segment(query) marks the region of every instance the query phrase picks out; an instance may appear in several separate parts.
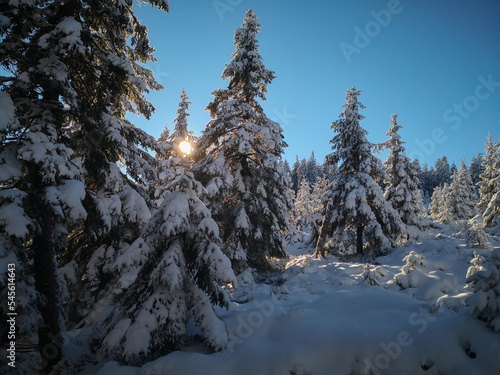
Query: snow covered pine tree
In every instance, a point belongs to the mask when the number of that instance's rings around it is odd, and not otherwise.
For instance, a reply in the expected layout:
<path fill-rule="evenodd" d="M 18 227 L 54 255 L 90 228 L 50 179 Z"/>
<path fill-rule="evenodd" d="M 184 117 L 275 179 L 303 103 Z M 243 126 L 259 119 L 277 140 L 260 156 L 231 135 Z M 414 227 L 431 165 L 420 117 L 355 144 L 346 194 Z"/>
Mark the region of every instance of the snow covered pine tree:
<path fill-rule="evenodd" d="M 196 138 L 193 132 L 188 130 L 188 124 L 187 119 L 189 115 L 188 111 L 190 103 L 185 89 L 182 90 L 181 99 L 177 113 L 178 116 L 174 120 L 174 129 L 171 135 L 167 139 L 172 145 L 173 151 L 176 155 L 185 157 L 190 156 L 194 152 L 193 148 L 196 142 Z"/>
<path fill-rule="evenodd" d="M 29 316 L 20 317 L 20 325 L 24 330 L 28 325 L 32 330 L 29 338 L 37 341 L 44 361 L 43 370 L 48 371 L 60 360 L 63 345 L 66 339 L 59 294 L 56 254 L 65 252 L 67 223 L 85 219 L 86 213 L 81 204 L 85 194 L 81 173 L 77 165 L 72 162 L 73 151 L 63 143 L 67 116 L 63 103 L 74 103 L 76 95 L 69 84 L 68 70 L 62 58 L 62 51 L 72 48 L 72 40 L 61 40 L 56 43 L 44 43 L 47 33 L 60 34 L 67 28 L 72 28 L 72 21 L 63 15 L 69 9 L 52 3 L 42 6 L 37 3 L 24 4 L 2 2 L 0 9 L 2 14 L 1 35 L 2 66 L 8 73 L 8 77 L 2 77 L 2 111 L 8 112 L 7 121 L 2 120 L 1 172 L 1 214 L 2 258 L 7 258 L 21 270 L 28 271 L 28 264 L 33 263 L 32 273 L 39 299 L 32 290 L 26 290 L 26 296 L 18 296 L 32 306 L 27 309 L 31 312 L 39 311 L 31 320 Z M 50 356 L 46 355 L 46 346 L 54 348 Z M 27 276 L 23 281 L 25 286 L 32 284 Z"/>
<path fill-rule="evenodd" d="M 196 138 L 192 131 L 188 131 L 188 123 L 187 119 L 189 115 L 188 111 L 190 103 L 187 94 L 183 88 L 181 98 L 177 112 L 177 116 L 174 120 L 174 130 L 171 135 L 166 125 L 157 141 L 157 151 L 156 158 L 158 162 L 158 176 L 153 186 L 152 197 L 159 206 L 170 186 L 169 182 L 178 176 L 187 172 L 189 162 L 193 157 L 194 150 L 196 143 Z"/>
<path fill-rule="evenodd" d="M 11 251 L 8 258 L 21 261 L 20 270 L 32 258 L 34 262 L 33 273 L 37 290 L 44 300 L 30 300 L 33 309 L 38 308 L 44 324 L 38 324 L 36 313 L 31 323 L 38 332 L 39 348 L 45 362 L 42 370 L 47 371 L 59 361 L 65 334 L 59 294 L 60 282 L 56 260 L 73 264 L 64 273 L 69 279 L 78 280 L 74 275 L 96 257 L 94 250 L 104 253 L 99 244 L 102 234 L 111 234 L 111 228 L 123 224 L 118 217 L 129 216 L 134 221 L 149 215 L 149 210 L 116 164 L 122 162 L 130 176 L 139 181 L 153 177 L 152 158 L 143 148 L 154 144 L 154 140 L 125 120 L 126 111 L 133 111 L 149 116 L 153 108 L 144 98 L 144 91 L 162 88 L 154 80 L 151 72 L 139 65 L 153 59 L 145 27 L 140 24 L 131 9 L 132 2 L 95 2 L 91 4 L 76 0 L 62 2 L 44 1 L 1 2 L 2 19 L 0 23 L 2 58 L 2 65 L 10 75 L 2 78 L 2 106 L 8 103 L 8 113 L 16 113 L 17 117 L 10 116 L 2 127 L 2 184 L 4 217 L 2 234 Z M 13 233 L 10 229 L 14 210 L 21 226 Z M 150 0 L 151 4 L 168 11 L 167 0 Z M 71 239 L 70 246 L 66 248 L 68 233 Z M 59 349 L 48 354 L 47 347 Z M 81 294 L 73 293 L 74 299 L 80 298 Z M 74 254 L 73 249 L 86 250 Z M 24 257 L 14 256 L 21 251 Z M 114 195 L 106 195 L 110 188 Z M 31 291 L 26 295 L 35 296 Z"/>
<path fill-rule="evenodd" d="M 496 225 L 495 220 L 495 216 L 500 213 L 500 141 L 493 143 L 491 134 L 488 134 L 485 153 L 482 165 L 484 169 L 480 176 L 481 180 L 478 184 L 480 196 L 479 209 L 484 217 L 484 222 L 486 227 L 491 227 Z"/>
<path fill-rule="evenodd" d="M 458 223 L 461 222 L 467 222 L 477 214 L 476 208 L 478 199 L 474 191 L 474 188 L 468 167 L 463 160 L 459 169 L 459 170 L 452 175 L 452 181 L 449 187 L 446 200 L 449 207 L 448 209 L 453 220 Z"/>
<path fill-rule="evenodd" d="M 384 164 L 389 178 L 387 187 L 384 195 L 386 200 L 399 214 L 404 224 L 414 226 L 418 226 L 419 222 L 420 208 L 422 205 L 422 200 L 418 184 L 417 174 L 414 170 L 409 158 L 405 154 L 405 149 L 402 145 L 401 137 L 398 132 L 402 127 L 397 122 L 397 114 L 391 115 L 391 126 L 387 134 L 390 138 L 385 145 L 390 151 L 388 158 Z"/>
<path fill-rule="evenodd" d="M 177 348 L 188 331 L 188 323 L 192 316 L 196 322 L 209 348 L 213 350 L 220 350 L 226 347 L 228 340 L 225 324 L 218 319 L 213 309 L 212 303 L 228 308 L 229 300 L 225 291 L 219 284 L 237 283 L 229 260 L 220 248 L 219 230 L 208 209 L 197 196 L 204 190 L 201 183 L 195 180 L 191 172 L 186 171 L 185 161 L 178 157 L 174 150 L 178 137 L 172 137 L 171 155 L 162 161 L 175 173 L 180 173 L 169 181 L 164 181 L 165 186 L 157 191 L 162 201 L 140 236 L 115 262 L 115 270 L 121 275 L 119 283 L 124 291 L 119 297 L 123 307 L 116 310 L 112 319 L 112 328 L 102 342 L 104 349 L 115 357 L 118 352 L 121 360 L 129 364 L 142 364 Z"/>
<path fill-rule="evenodd" d="M 306 178 L 301 183 L 298 191 L 295 198 L 294 203 L 294 212 L 296 219 L 295 224 L 298 230 L 303 230 L 311 224 L 312 220 L 312 206 L 311 187 Z"/>
<path fill-rule="evenodd" d="M 338 121 L 333 122 L 331 126 L 337 133 L 331 141 L 334 152 L 326 157 L 328 162 L 334 164 L 340 162 L 339 173 L 334 180 L 333 189 L 329 193 L 329 200 L 316 247 L 316 256 L 324 256 L 327 250 L 339 254 L 380 255 L 390 247 L 394 247 L 406 239 L 406 231 L 399 215 L 390 204 L 385 201 L 382 190 L 377 182 L 386 178 L 381 161 L 371 153 L 374 145 L 368 142 L 366 137 L 367 131 L 360 126 L 360 122 L 364 117 L 358 111 L 365 107 L 357 100 L 361 92 L 354 87 L 346 91 L 346 103 Z"/>
<path fill-rule="evenodd" d="M 253 10 L 248 10 L 241 28 L 237 29 L 234 36 L 235 50 L 221 77 L 230 81 L 227 89 L 218 89 L 213 92 L 214 99 L 207 107 L 213 120 L 209 122 L 198 143 L 201 155 L 195 169 L 198 179 L 204 183 L 209 194 L 207 198 L 215 218 L 221 229 L 225 250 L 230 257 L 235 271 L 239 274 L 250 268 L 261 270 L 269 268 L 268 257 L 285 257 L 285 237 L 289 224 L 289 212 L 292 206 L 288 193 L 288 181 L 280 162 L 285 144 L 279 124 L 267 118 L 257 100 L 264 99 L 267 92 L 266 86 L 275 78 L 273 72 L 266 68 L 258 51 L 256 35 L 261 29 Z"/>
<path fill-rule="evenodd" d="M 140 24 L 132 11 L 132 2 L 98 2 L 89 7 L 74 5 L 75 19 L 81 20 L 82 42 L 90 52 L 80 56 L 71 53 L 67 58 L 74 69 L 72 82 L 78 91 L 95 93 L 95 97 L 84 94 L 79 96 L 77 119 L 71 122 L 69 129 L 71 145 L 82 164 L 86 183 L 86 196 L 83 203 L 88 214 L 87 219 L 80 225 L 74 227 L 70 234 L 70 249 L 68 262 L 61 271 L 64 271 L 63 286 L 72 292 L 66 305 L 67 319 L 80 327 L 90 328 L 102 318 L 102 306 L 108 304 L 118 276 L 113 271 L 114 262 L 138 237 L 151 216 L 149 199 L 146 191 L 157 178 L 157 162 L 148 150 L 158 151 L 158 144 L 154 138 L 132 124 L 125 117 L 128 111 L 148 118 L 155 109 L 145 98 L 145 93 L 163 88 L 154 79 L 151 71 L 142 67 L 143 62 L 154 61 L 153 50 L 149 43 L 146 27 Z M 152 5 L 168 11 L 168 4 L 164 1 L 150 1 Z M 76 283 L 71 283 L 71 270 Z"/>

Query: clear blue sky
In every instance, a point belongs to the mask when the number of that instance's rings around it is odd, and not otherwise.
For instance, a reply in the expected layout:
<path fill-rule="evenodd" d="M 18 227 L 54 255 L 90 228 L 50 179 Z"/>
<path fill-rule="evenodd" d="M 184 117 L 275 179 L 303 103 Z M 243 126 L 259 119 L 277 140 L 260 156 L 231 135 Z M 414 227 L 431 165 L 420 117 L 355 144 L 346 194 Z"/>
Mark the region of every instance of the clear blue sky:
<path fill-rule="evenodd" d="M 172 128 L 182 88 L 186 89 L 191 102 L 189 126 L 199 136 L 210 118 L 204 107 L 212 100 L 211 91 L 229 84 L 220 78 L 225 65 L 232 58 L 234 32 L 242 23 L 246 9 L 254 9 L 261 24 L 261 32 L 258 37 L 261 53 L 267 68 L 274 70 L 277 77 L 268 88 L 267 101 L 262 105 L 268 116 L 282 125 L 288 146 L 285 156 L 292 164 L 296 156 L 308 159 L 313 149 L 319 162 L 332 150 L 329 141 L 334 134 L 329 125 L 339 117 L 347 88 L 354 85 L 363 92 L 359 100 L 367 107 L 362 113 L 367 117 L 362 123 L 371 142 L 385 142 L 391 114 L 398 113 L 402 139 L 406 143 L 407 155 L 433 166 L 437 156 L 446 155 L 450 161 L 470 160 L 473 154 L 483 151 L 488 130 L 497 141 L 500 137 L 500 0 L 385 1 L 317 0 L 170 0 L 171 12 L 167 14 L 149 6 L 134 7 L 136 14 L 149 29 L 149 37 L 156 50 L 157 63 L 148 65 L 165 89 L 148 97 L 157 109 L 150 121 L 131 117 L 132 121 L 157 138 L 166 123 Z"/>

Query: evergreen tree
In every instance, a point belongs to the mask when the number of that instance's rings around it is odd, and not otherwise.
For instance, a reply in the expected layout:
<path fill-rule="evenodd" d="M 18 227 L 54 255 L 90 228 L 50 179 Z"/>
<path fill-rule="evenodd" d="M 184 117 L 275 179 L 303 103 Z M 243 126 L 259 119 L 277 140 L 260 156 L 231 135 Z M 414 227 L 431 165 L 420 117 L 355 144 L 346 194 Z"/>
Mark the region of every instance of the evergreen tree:
<path fill-rule="evenodd" d="M 436 186 L 433 193 L 431 198 L 430 211 L 431 217 L 435 220 L 441 223 L 446 224 L 450 222 L 451 218 L 450 204 L 448 203 L 449 191 L 449 186 L 446 182 L 443 186 Z"/>
<path fill-rule="evenodd" d="M 479 152 L 478 154 L 472 157 L 470 167 L 469 169 L 471 177 L 472 182 L 475 188 L 476 193 L 480 194 L 479 193 L 477 185 L 481 180 L 480 175 L 484 172 L 484 168 L 482 164 L 483 159 L 483 155 Z"/>
<path fill-rule="evenodd" d="M 500 249 L 494 249 L 483 264 L 484 258 L 474 253 L 475 258 L 470 262 L 475 265 L 470 267 L 467 273 L 467 283 L 473 290 L 473 295 L 468 298 L 466 302 L 469 308 L 469 313 L 482 321 L 486 322 L 489 327 L 496 332 L 500 332 L 500 307 L 498 303 L 500 296 Z"/>
<path fill-rule="evenodd" d="M 312 186 L 311 199 L 311 222 L 310 226 L 312 230 L 312 234 L 310 243 L 314 244 L 317 242 L 321 225 L 326 212 L 326 207 L 328 203 L 326 199 L 327 192 L 333 189 L 331 185 L 332 182 L 326 177 L 318 177 L 315 184 Z"/>
<path fill-rule="evenodd" d="M 329 181 L 333 181 L 338 173 L 338 168 L 336 164 L 332 164 L 328 162 L 325 157 L 325 160 L 321 166 L 320 169 L 322 176 L 328 180 Z"/>
<path fill-rule="evenodd" d="M 430 169 L 425 163 L 422 168 L 421 172 L 419 176 L 419 180 L 421 181 L 421 187 L 423 192 L 424 200 L 427 199 L 427 203 L 430 204 L 430 198 L 432 195 L 436 186 L 438 186 L 436 180 L 436 174 L 434 169 L 431 165 Z"/>
<path fill-rule="evenodd" d="M 361 127 L 360 122 L 364 117 L 358 111 L 365 107 L 358 101 L 359 91 L 354 87 L 346 91 L 346 103 L 338 121 L 333 122 L 331 127 L 338 133 L 331 141 L 334 152 L 328 156 L 329 163 L 336 164 L 340 161 L 339 174 L 335 180 L 334 188 L 329 193 L 328 207 L 322 225 L 316 249 L 317 256 L 325 254 L 326 249 L 325 244 L 328 233 L 330 240 L 328 246 L 333 252 L 352 254 L 384 253 L 388 248 L 396 246 L 406 235 L 404 226 L 398 214 L 385 200 L 378 182 L 386 178 L 381 161 L 373 155 L 371 151 L 374 145 L 368 142 L 366 137 L 367 131 Z"/>
<path fill-rule="evenodd" d="M 23 224 L 16 233 L 9 230 L 9 214 L 3 218 L 2 242 L 11 248 L 9 257 L 22 250 L 24 257 L 18 259 L 24 265 L 33 263 L 34 283 L 41 299 L 35 298 L 36 293 L 27 290 L 32 311 L 38 308 L 42 322 L 38 327 L 38 341 L 47 372 L 58 361 L 65 328 L 61 312 L 59 287 L 64 280 L 59 279 L 56 260 L 85 267 L 92 256 L 98 237 L 105 232 L 109 233 L 119 207 L 136 218 L 141 215 L 132 202 L 137 196 L 123 184 L 118 199 L 105 196 L 103 189 L 128 179 L 118 168 L 117 163 L 122 163 L 130 177 L 141 183 L 154 178 L 154 166 L 146 149 L 154 140 L 125 120 L 126 111 L 133 111 L 149 116 L 153 108 L 144 98 L 144 91 L 162 88 L 154 80 L 151 72 L 139 64 L 153 60 L 146 30 L 135 17 L 128 2 L 96 2 L 91 5 L 72 0 L 64 2 L 4 2 L 0 4 L 2 67 L 11 74 L 1 81 L 2 103 L 13 116 L 2 122 L 2 161 L 14 162 L 2 176 L 2 209 L 5 215 L 15 209 Z M 85 250 L 75 255 L 73 245 L 66 247 L 68 232 L 72 243 L 78 242 Z M 159 0 L 150 0 L 151 4 L 168 11 L 168 2 Z M 31 321 L 31 332 L 35 332 L 40 321 L 36 315 Z M 47 354 L 46 345 L 60 350 Z M 33 285 L 28 274 L 25 285 Z M 104 205 L 113 201 L 114 206 Z"/>
<path fill-rule="evenodd" d="M 298 171 L 299 179 L 299 187 L 303 180 L 307 180 L 308 176 L 307 175 L 307 161 L 305 158 L 300 161 L 299 172 Z"/>
<path fill-rule="evenodd" d="M 446 156 L 441 157 L 437 159 L 435 165 L 435 186 L 442 186 L 446 183 L 449 184 L 451 183 L 451 179 L 452 171 Z"/>
<path fill-rule="evenodd" d="M 492 225 L 496 210 L 495 208 L 497 204 L 495 198 L 500 190 L 500 142 L 493 142 L 491 134 L 488 134 L 485 153 L 482 165 L 484 169 L 483 173 L 480 174 L 481 181 L 478 182 L 480 196 L 479 209 L 485 217 L 485 225 L 488 227 Z"/>
<path fill-rule="evenodd" d="M 82 88 L 96 93 L 97 103 L 82 103 L 82 108 L 89 108 L 84 118 L 79 119 L 72 131 L 71 141 L 76 154 L 83 162 L 87 190 L 84 205 L 88 213 L 88 218 L 83 224 L 74 228 L 70 236 L 73 255 L 70 259 L 78 264 L 77 277 L 80 281 L 73 293 L 75 297 L 67 305 L 67 318 L 79 322 L 81 318 L 90 326 L 97 323 L 92 318 L 102 302 L 108 300 L 113 293 L 117 275 L 113 270 L 113 263 L 138 237 L 151 216 L 150 209 L 151 203 L 146 191 L 158 178 L 157 160 L 152 156 L 150 151 L 161 152 L 155 139 L 129 122 L 125 117 L 128 111 L 149 118 L 154 108 L 145 98 L 145 93 L 163 88 L 154 79 L 151 72 L 143 67 L 143 63 L 155 60 L 152 54 L 154 50 L 149 44 L 146 27 L 140 25 L 131 8 L 132 4 L 124 3 L 109 4 L 100 2 L 94 6 L 82 9 L 81 17 L 87 21 L 84 28 L 89 30 L 91 38 L 88 44 L 105 46 L 86 56 L 85 64 L 75 65 L 89 77 L 89 82 L 82 82 Z M 164 9 L 163 1 L 150 1 Z M 109 30 L 108 24 L 118 25 Z"/>
<path fill-rule="evenodd" d="M 236 49 L 222 74 L 223 79 L 231 79 L 227 88 L 213 91 L 214 100 L 207 107 L 212 118 L 199 141 L 201 158 L 195 167 L 196 174 L 204 184 L 211 187 L 208 198 L 215 217 L 220 226 L 225 249 L 230 256 L 236 271 L 240 273 L 249 267 L 262 270 L 269 267 L 268 257 L 286 257 L 284 238 L 289 226 L 289 212 L 293 206 L 289 198 L 287 179 L 280 161 L 286 144 L 283 140 L 282 129 L 279 124 L 266 117 L 257 99 L 264 100 L 268 85 L 275 78 L 274 73 L 265 67 L 259 53 L 256 35 L 261 29 L 253 10 L 248 10 L 241 28 L 236 29 L 234 37 Z M 213 184 L 214 179 L 222 183 Z"/>
<path fill-rule="evenodd" d="M 312 213 L 312 205 L 313 205 L 311 193 L 311 187 L 307 179 L 304 179 L 301 184 L 294 201 L 294 209 L 296 220 L 296 227 L 299 229 L 303 229 L 310 226 L 313 218 Z"/>
<path fill-rule="evenodd" d="M 463 161 L 459 170 L 453 174 L 446 201 L 448 206 L 447 208 L 450 212 L 451 218 L 455 221 L 468 221 L 476 215 L 477 197 L 474 192 L 474 188 L 468 168 Z"/>
<path fill-rule="evenodd" d="M 385 192 L 385 198 L 399 214 L 403 222 L 407 225 L 417 226 L 419 223 L 419 210 L 422 205 L 420 192 L 417 185 L 418 183 L 417 174 L 414 170 L 409 158 L 405 154 L 405 149 L 398 132 L 402 127 L 397 122 L 397 114 L 391 116 L 391 126 L 387 135 L 390 139 L 386 142 L 386 146 L 390 151 L 389 157 L 385 163 L 386 171 L 389 177 L 387 186 Z"/>
<path fill-rule="evenodd" d="M 499 222 L 497 219 L 497 215 L 500 214 L 500 191 L 497 191 L 493 196 L 491 200 L 483 214 L 484 218 L 484 222 L 486 227 L 492 227 L 498 224 Z"/>
<path fill-rule="evenodd" d="M 123 309 L 116 311 L 112 319 L 113 325 L 103 341 L 103 347 L 112 354 L 117 352 L 123 361 L 130 364 L 142 364 L 177 348 L 187 331 L 188 321 L 192 316 L 203 333 L 204 340 L 210 349 L 215 350 L 225 349 L 228 337 L 224 323 L 218 319 L 213 309 L 212 304 L 228 308 L 229 302 L 225 290 L 220 287 L 221 283 L 237 283 L 229 260 L 220 249 L 219 230 L 208 209 L 198 198 L 202 190 L 201 184 L 188 172 L 173 179 L 159 208 L 145 227 L 142 234 L 117 260 L 116 267 L 121 275 L 120 281 L 124 291 L 120 297 L 123 302 Z M 173 163 L 179 158 L 173 157 Z"/>
<path fill-rule="evenodd" d="M 292 172 L 291 167 L 290 169 L 290 165 L 288 161 L 288 160 L 285 159 L 283 164 L 284 172 L 289 178 L 291 178 Z"/>
<path fill-rule="evenodd" d="M 415 180 L 418 181 L 417 186 L 418 189 L 420 194 L 420 201 L 421 205 L 420 210 L 419 209 L 421 215 L 426 213 L 426 211 L 425 207 L 430 203 L 430 196 L 429 194 L 426 198 L 425 193 L 425 192 L 423 188 L 423 183 L 421 179 L 423 172 L 420 163 L 418 159 L 415 159 L 411 162 L 412 166 L 412 170 L 415 175 Z"/>
<path fill-rule="evenodd" d="M 177 117 L 173 122 L 175 126 L 171 135 L 169 135 L 167 139 L 170 143 L 172 145 L 173 151 L 177 156 L 186 156 L 190 154 L 196 142 L 196 138 L 193 132 L 188 130 L 188 123 L 187 119 L 189 115 L 188 110 L 191 103 L 188 101 L 188 97 L 186 92 L 183 88 L 181 98 L 177 112 Z"/>
<path fill-rule="evenodd" d="M 450 168 L 451 175 L 456 174 L 454 173 L 458 172 L 458 169 L 455 163 L 456 162 L 453 162 Z"/>
<path fill-rule="evenodd" d="M 296 159 L 294 163 L 292 168 L 291 179 L 292 189 L 296 192 L 298 191 L 299 187 L 299 183 L 301 179 L 300 172 L 300 162 L 297 155 L 296 155 Z"/>
<path fill-rule="evenodd" d="M 192 160 L 196 139 L 193 132 L 188 130 L 188 123 L 187 119 L 189 115 L 188 111 L 190 103 L 187 94 L 183 88 L 176 119 L 173 120 L 174 125 L 174 129 L 171 135 L 167 125 L 157 140 L 157 150 L 156 158 L 158 162 L 158 176 L 154 183 L 152 196 L 159 206 L 168 190 L 169 182 L 179 175 L 186 173 L 189 166 L 187 162 Z"/>
<path fill-rule="evenodd" d="M 414 159 L 410 164 L 409 175 L 410 179 L 415 182 L 417 188 L 415 192 L 416 197 L 416 201 L 415 201 L 419 215 L 420 219 L 426 216 L 427 212 L 426 207 L 427 202 L 424 202 L 423 193 L 420 182 L 419 178 L 421 170 L 420 165 L 418 159 Z M 429 196 L 428 202 L 430 202 L 430 198 Z"/>
<path fill-rule="evenodd" d="M 444 200 L 443 192 L 441 187 L 436 187 L 433 193 L 431 198 L 431 202 L 429 206 L 429 210 L 430 214 L 433 219 L 438 220 L 439 216 L 441 213 L 441 208 L 443 204 Z"/>
<path fill-rule="evenodd" d="M 313 151 L 310 157 L 306 162 L 305 173 L 305 177 L 309 183 L 310 185 L 314 185 L 319 175 L 319 167 L 317 162 Z"/>

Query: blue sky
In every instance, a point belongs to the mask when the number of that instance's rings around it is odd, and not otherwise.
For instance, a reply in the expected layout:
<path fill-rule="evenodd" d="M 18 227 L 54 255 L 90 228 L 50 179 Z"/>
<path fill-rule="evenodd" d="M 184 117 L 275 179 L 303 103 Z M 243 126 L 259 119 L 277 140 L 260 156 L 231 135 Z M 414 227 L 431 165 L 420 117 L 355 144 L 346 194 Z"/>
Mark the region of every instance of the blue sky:
<path fill-rule="evenodd" d="M 385 141 L 391 114 L 398 113 L 398 122 L 404 127 L 400 132 L 410 157 L 432 166 L 438 156 L 446 155 L 450 161 L 470 160 L 472 155 L 483 151 L 488 130 L 497 141 L 500 137 L 500 4 L 497 0 L 386 1 L 352 0 L 272 0 L 170 0 L 171 12 L 167 14 L 149 6 L 134 7 L 136 14 L 149 29 L 149 36 L 158 62 L 149 66 L 165 89 L 147 96 L 157 109 L 150 121 L 132 116 L 130 120 L 157 138 L 166 124 L 172 129 L 182 87 L 186 89 L 191 102 L 189 126 L 199 136 L 210 118 L 204 107 L 212 100 L 211 91 L 229 84 L 219 78 L 234 49 L 233 38 L 235 29 L 241 26 L 246 9 L 254 9 L 261 25 L 261 32 L 258 36 L 260 51 L 266 65 L 277 77 L 268 88 L 267 102 L 262 103 L 267 116 L 281 124 L 288 145 L 285 156 L 292 164 L 296 156 L 307 159 L 313 150 L 319 162 L 332 150 L 329 140 L 335 135 L 329 126 L 340 114 L 347 88 L 354 85 L 363 92 L 359 99 L 366 107 L 362 125 L 369 133 L 368 138 L 373 143 Z"/>

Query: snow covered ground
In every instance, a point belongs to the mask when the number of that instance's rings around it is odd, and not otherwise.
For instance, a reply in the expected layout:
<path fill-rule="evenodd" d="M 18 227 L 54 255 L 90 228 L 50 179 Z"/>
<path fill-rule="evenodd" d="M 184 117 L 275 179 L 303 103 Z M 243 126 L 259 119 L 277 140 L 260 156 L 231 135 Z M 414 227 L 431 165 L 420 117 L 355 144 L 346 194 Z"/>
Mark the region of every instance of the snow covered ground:
<path fill-rule="evenodd" d="M 229 348 L 222 352 L 211 354 L 200 353 L 199 347 L 172 353 L 147 364 L 141 368 L 120 366 L 115 361 L 89 368 L 80 375 L 195 375 L 200 374 L 237 375 L 418 374 L 500 374 L 500 337 L 468 313 L 465 301 L 472 292 L 465 284 L 466 274 L 474 251 L 484 255 L 492 250 L 475 250 L 467 248 L 464 238 L 449 226 L 423 233 L 419 240 L 393 251 L 390 255 L 378 258 L 371 266 L 334 257 L 318 260 L 313 258 L 306 247 L 300 243 L 289 246 L 290 258 L 283 273 L 269 278 L 266 282 L 243 288 L 234 292 L 230 309 L 217 311 L 227 324 L 231 339 Z M 490 237 L 492 248 L 500 246 L 498 239 Z M 410 263 L 415 266 L 408 272 Z"/>

